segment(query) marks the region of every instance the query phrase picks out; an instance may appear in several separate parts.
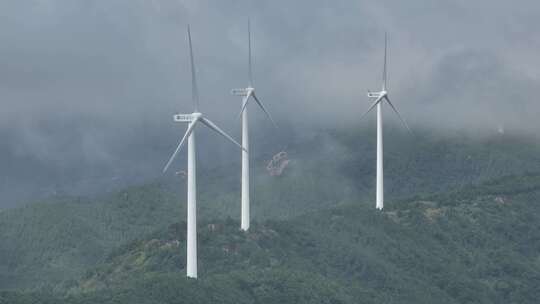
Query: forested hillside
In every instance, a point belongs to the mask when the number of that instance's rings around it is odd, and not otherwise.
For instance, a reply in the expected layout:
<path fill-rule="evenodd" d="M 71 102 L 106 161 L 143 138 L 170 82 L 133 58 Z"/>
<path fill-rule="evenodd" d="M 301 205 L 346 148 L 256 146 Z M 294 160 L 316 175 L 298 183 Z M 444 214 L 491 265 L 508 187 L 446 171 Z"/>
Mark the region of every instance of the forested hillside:
<path fill-rule="evenodd" d="M 254 160 L 254 228 L 247 234 L 239 231 L 239 169 L 232 166 L 207 169 L 201 163 L 199 213 L 199 261 L 201 280 L 194 282 L 184 279 L 185 247 L 185 206 L 184 179 L 176 176 L 102 196 L 83 198 L 58 197 L 0 213 L 0 290 L 6 290 L 2 299 L 7 303 L 32 303 L 50 298 L 51 303 L 161 303 L 175 302 L 200 303 L 263 303 L 283 297 L 292 303 L 468 303 L 532 303 L 539 296 L 540 230 L 538 197 L 540 184 L 540 148 L 524 139 L 500 136 L 480 140 L 465 136 L 437 137 L 421 133 L 409 138 L 398 132 L 388 132 L 386 175 L 389 201 L 384 213 L 373 209 L 374 142 L 357 139 L 366 135 L 332 131 L 298 139 L 287 148 L 290 163 L 282 176 L 270 177 L 264 170 L 266 155 Z"/>
<path fill-rule="evenodd" d="M 174 195 L 162 186 L 152 184 L 146 186 L 136 187 L 95 200 L 68 198 L 55 199 L 51 202 L 44 202 L 17 209 L 4 211 L 0 215 L 0 285 L 2 289 L 23 288 L 32 288 L 52 285 L 77 276 L 88 267 L 92 266 L 113 248 L 124 242 L 153 231 L 162 224 L 178 220 L 173 211 L 179 212 L 180 207 Z"/>
<path fill-rule="evenodd" d="M 3 298 L 11 303 L 32 303 L 32 298 L 48 297 L 61 303 L 248 303 L 275 303 L 276 298 L 285 303 L 535 303 L 540 295 L 540 211 L 540 174 L 499 179 L 460 191 L 395 202 L 383 213 L 361 204 L 347 203 L 287 220 L 264 221 L 256 224 L 249 233 L 239 232 L 236 220 L 206 220 L 201 225 L 199 244 L 201 279 L 196 281 L 184 279 L 185 247 L 185 223 L 178 223 L 126 244 L 111 252 L 100 265 L 89 270 L 78 280 L 63 286 L 66 296 L 36 293 L 20 297 L 15 293 L 4 293 Z"/>

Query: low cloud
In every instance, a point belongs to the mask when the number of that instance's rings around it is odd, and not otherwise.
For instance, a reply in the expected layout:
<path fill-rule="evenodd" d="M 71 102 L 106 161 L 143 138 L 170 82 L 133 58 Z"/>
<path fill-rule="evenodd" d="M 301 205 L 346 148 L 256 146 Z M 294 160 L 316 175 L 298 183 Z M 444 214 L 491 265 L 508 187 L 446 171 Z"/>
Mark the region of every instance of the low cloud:
<path fill-rule="evenodd" d="M 185 29 L 187 22 L 192 24 L 203 110 L 215 121 L 238 135 L 238 123 L 235 119 L 241 102 L 228 94 L 231 88 L 245 85 L 247 81 L 246 21 L 249 15 L 252 21 L 255 81 L 260 96 L 281 123 L 300 128 L 333 126 L 334 122 L 356 124 L 359 116 L 370 105 L 364 93 L 380 87 L 384 31 L 390 36 L 389 63 L 391 98 L 413 126 L 494 131 L 499 125 L 529 134 L 538 133 L 540 105 L 535 98 L 539 80 L 540 62 L 536 59 L 540 46 L 538 35 L 540 4 L 534 1 L 503 2 L 454 0 L 442 3 L 424 0 L 400 1 L 292 1 L 138 0 L 91 1 L 29 0 L 0 2 L 0 94 L 3 106 L 0 117 L 4 145 L 0 149 L 3 156 L 0 166 L 11 169 L 3 172 L 2 193 L 7 193 L 9 185 L 28 182 L 30 188 L 50 181 L 14 172 L 29 172 L 28 165 L 44 171 L 44 176 L 64 176 L 53 183 L 74 180 L 93 170 L 95 175 L 133 174 L 143 176 L 157 176 L 161 162 L 168 157 L 183 129 L 169 121 L 173 112 L 191 112 L 189 71 Z M 219 157 L 208 157 L 217 163 L 228 158 L 228 147 L 209 136 L 201 144 L 210 141 L 219 147 Z M 256 113 L 253 124 L 262 132 L 273 132 Z"/>

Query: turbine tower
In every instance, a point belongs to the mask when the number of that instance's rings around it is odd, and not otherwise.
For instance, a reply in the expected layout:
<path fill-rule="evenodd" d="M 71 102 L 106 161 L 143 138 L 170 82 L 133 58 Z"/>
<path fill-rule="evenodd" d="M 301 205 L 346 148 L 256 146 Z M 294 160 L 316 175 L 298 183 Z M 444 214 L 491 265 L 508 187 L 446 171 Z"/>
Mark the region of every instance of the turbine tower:
<path fill-rule="evenodd" d="M 178 114 L 174 115 L 174 122 L 188 123 L 188 128 L 176 149 L 163 169 L 163 174 L 167 171 L 173 161 L 183 146 L 187 138 L 188 146 L 188 156 L 187 160 L 188 164 L 187 177 L 187 261 L 186 265 L 187 277 L 192 278 L 197 278 L 197 222 L 196 218 L 197 214 L 196 205 L 197 188 L 196 185 L 196 156 L 195 127 L 199 122 L 221 135 L 234 144 L 243 149 L 241 145 L 212 122 L 199 112 L 199 98 L 197 84 L 190 29 L 188 24 L 187 32 L 189 45 L 192 85 L 192 99 L 196 110 L 190 114 Z"/>
<path fill-rule="evenodd" d="M 250 187 L 249 142 L 248 110 L 247 105 L 252 98 L 258 105 L 274 125 L 277 126 L 271 116 L 262 103 L 255 94 L 255 90 L 253 86 L 252 71 L 251 40 L 251 35 L 250 22 L 248 18 L 248 74 L 249 82 L 248 87 L 240 89 L 233 89 L 231 94 L 238 96 L 242 96 L 241 110 L 240 114 L 242 121 L 242 145 L 244 149 L 242 152 L 242 174 L 241 197 L 241 230 L 247 231 L 250 226 Z"/>
<path fill-rule="evenodd" d="M 360 117 L 362 118 L 367 114 L 375 107 L 377 108 L 377 157 L 376 166 L 377 170 L 376 175 L 376 209 L 382 210 L 384 206 L 384 193 L 383 162 L 383 132 L 382 107 L 385 100 L 396 114 L 408 131 L 412 133 L 412 132 L 407 124 L 390 100 L 388 96 L 387 85 L 387 35 L 385 32 L 385 38 L 384 61 L 382 80 L 382 90 L 379 92 L 372 92 L 368 91 L 368 97 L 375 99 L 370 108 Z"/>

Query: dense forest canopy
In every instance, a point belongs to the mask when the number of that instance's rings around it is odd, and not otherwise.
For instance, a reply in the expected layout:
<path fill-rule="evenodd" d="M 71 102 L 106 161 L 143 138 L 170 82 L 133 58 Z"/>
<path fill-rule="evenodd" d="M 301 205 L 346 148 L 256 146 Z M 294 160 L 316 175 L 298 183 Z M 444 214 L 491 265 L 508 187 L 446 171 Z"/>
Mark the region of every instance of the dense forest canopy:
<path fill-rule="evenodd" d="M 534 303 L 539 295 L 540 271 L 540 215 L 538 201 L 540 185 L 537 145 L 515 137 L 497 135 L 481 141 L 465 137 L 443 137 L 417 136 L 415 144 L 406 144 L 402 132 L 390 131 L 387 158 L 388 202 L 384 211 L 375 211 L 373 204 L 374 171 L 369 162 L 373 157 L 372 143 L 358 142 L 355 135 L 333 130 L 321 132 L 288 147 L 289 164 L 281 176 L 270 176 L 265 170 L 265 159 L 261 158 L 254 172 L 256 193 L 253 208 L 254 224 L 248 233 L 239 231 L 239 176 L 231 173 L 233 164 L 202 172 L 199 211 L 199 281 L 185 279 L 185 195 L 182 177 L 160 179 L 151 183 L 93 197 L 56 197 L 0 213 L 0 276 L 1 300 L 8 303 L 270 303 L 279 299 L 284 303 Z"/>

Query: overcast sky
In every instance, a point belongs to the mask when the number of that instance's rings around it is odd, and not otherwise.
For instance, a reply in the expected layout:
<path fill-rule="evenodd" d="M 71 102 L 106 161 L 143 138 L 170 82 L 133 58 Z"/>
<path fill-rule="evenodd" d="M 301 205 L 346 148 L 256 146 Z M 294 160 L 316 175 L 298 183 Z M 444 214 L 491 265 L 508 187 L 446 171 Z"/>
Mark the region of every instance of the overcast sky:
<path fill-rule="evenodd" d="M 290 0 L 255 1 L 215 0 L 0 0 L 0 95 L 3 107 L 0 113 L 0 167 L 1 206 L 30 196 L 63 181 L 106 176 L 121 178 L 141 172 L 158 172 L 184 129 L 170 122 L 173 112 L 192 112 L 186 33 L 186 24 L 191 23 L 198 71 L 202 110 L 218 124 L 238 135 L 236 118 L 241 102 L 229 94 L 230 89 L 247 85 L 247 16 L 252 21 L 255 84 L 259 95 L 278 121 L 295 126 L 332 126 L 334 119 L 347 122 L 356 127 L 367 127 L 369 122 L 357 122 L 358 117 L 370 106 L 365 91 L 380 89 L 385 31 L 389 36 L 389 91 L 394 103 L 414 128 L 495 130 L 500 125 L 529 134 L 540 132 L 540 107 L 536 92 L 540 79 L 540 35 L 540 2 L 531 0 L 513 1 L 464 0 L 356 1 Z M 263 130 L 272 130 L 262 116 L 256 113 L 254 126 Z M 387 110 L 388 123 L 395 123 L 395 117 Z M 228 145 L 217 140 L 211 144 Z"/>

